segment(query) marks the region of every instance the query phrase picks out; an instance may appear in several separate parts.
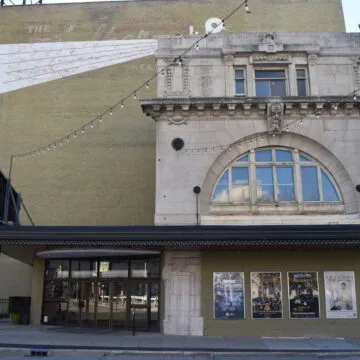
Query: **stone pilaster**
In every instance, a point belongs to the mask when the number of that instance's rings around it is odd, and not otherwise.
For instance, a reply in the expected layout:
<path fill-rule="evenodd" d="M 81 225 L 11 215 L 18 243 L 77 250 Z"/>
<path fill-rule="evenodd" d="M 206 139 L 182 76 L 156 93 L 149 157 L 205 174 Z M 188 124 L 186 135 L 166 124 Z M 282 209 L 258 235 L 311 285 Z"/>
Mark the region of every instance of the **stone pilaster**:
<path fill-rule="evenodd" d="M 200 252 L 185 252 L 167 251 L 164 257 L 164 264 L 162 277 L 164 282 L 164 294 L 165 308 L 163 326 L 164 334 L 177 335 L 203 336 L 203 319 L 201 316 L 201 263 Z"/>

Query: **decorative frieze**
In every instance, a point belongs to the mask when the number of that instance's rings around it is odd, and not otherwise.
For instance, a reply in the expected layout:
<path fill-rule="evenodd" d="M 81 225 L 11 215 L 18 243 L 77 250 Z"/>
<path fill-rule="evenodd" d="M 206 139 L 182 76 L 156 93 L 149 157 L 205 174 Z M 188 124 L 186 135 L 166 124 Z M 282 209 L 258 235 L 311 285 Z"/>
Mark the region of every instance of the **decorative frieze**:
<path fill-rule="evenodd" d="M 195 98 L 175 99 L 159 98 L 152 100 L 141 100 L 143 111 L 149 116 L 157 120 L 162 116 L 163 119 L 168 119 L 169 123 L 178 125 L 185 124 L 187 120 L 190 116 L 203 116 L 207 114 L 213 114 L 216 116 L 247 117 L 257 115 L 262 116 L 269 121 L 269 131 L 275 131 L 284 116 L 305 116 L 324 115 L 328 116 L 355 115 L 359 115 L 360 103 L 351 96 L 346 99 L 339 101 L 339 98 L 329 97 L 310 97 L 306 99 L 294 97 L 274 98 Z"/>
<path fill-rule="evenodd" d="M 253 64 L 288 64 L 292 62 L 291 56 L 289 55 L 277 55 L 273 54 L 275 55 L 260 55 L 250 56 L 250 63 Z"/>

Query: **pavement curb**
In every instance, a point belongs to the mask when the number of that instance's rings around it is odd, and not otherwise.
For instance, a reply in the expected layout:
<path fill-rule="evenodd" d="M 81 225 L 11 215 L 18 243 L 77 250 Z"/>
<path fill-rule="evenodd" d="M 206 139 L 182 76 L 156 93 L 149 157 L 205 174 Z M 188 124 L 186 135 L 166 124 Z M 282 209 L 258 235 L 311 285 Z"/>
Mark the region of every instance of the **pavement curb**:
<path fill-rule="evenodd" d="M 103 356 L 142 355 L 149 355 L 162 357 L 166 356 L 199 357 L 208 357 L 212 358 L 219 355 L 231 357 L 236 356 L 258 356 L 265 355 L 281 357 L 290 356 L 307 356 L 310 354 L 320 357 L 340 357 L 344 358 L 356 356 L 360 356 L 360 350 L 342 349 L 327 350 L 321 349 L 233 349 L 195 349 L 191 350 L 175 349 L 148 349 L 109 349 L 109 347 L 98 348 L 82 347 L 69 347 L 52 345 L 50 346 L 39 345 L 17 344 L 0 344 L 0 353 L 9 353 L 27 356 L 33 350 L 44 350 L 48 352 L 48 357 L 56 355 L 65 355 L 76 352 L 83 353 L 99 353 Z"/>

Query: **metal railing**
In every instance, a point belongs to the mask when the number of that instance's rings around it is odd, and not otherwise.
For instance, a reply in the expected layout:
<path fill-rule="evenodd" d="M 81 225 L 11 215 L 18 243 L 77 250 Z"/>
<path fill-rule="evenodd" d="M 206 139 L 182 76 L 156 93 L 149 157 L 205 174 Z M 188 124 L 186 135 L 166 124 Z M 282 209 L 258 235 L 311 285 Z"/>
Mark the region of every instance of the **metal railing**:
<path fill-rule="evenodd" d="M 8 323 L 10 322 L 9 305 L 9 298 L 0 298 L 0 323 Z"/>

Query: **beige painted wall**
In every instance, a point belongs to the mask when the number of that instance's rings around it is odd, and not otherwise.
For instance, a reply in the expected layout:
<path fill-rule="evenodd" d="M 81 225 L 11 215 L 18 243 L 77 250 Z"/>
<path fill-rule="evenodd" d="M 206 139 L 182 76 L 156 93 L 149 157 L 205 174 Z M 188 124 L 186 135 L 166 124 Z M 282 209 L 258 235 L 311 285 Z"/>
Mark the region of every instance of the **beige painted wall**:
<path fill-rule="evenodd" d="M 34 222 L 39 225 L 153 225 L 155 181 L 155 123 L 141 112 L 139 102 L 129 99 L 124 109 L 116 109 L 112 117 L 106 118 L 100 128 L 96 127 L 64 147 L 30 159 L 15 161 L 13 169 L 13 185 L 22 195 Z M 204 21 L 213 16 L 223 17 L 240 4 L 237 0 L 218 0 L 202 1 L 188 0 L 170 1 L 146 1 L 5 7 L 0 11 L 0 43 L 16 43 L 150 38 L 162 34 L 187 33 L 191 24 L 201 34 L 204 30 Z M 0 136 L 0 169 L 7 174 L 10 154 L 31 151 L 69 133 L 109 107 L 155 72 L 155 58 L 147 58 L 7 93 L 0 96 L 0 121 L 2 128 Z M 344 31 L 344 23 L 340 0 L 300 0 L 293 2 L 274 0 L 251 0 L 251 14 L 240 11 L 226 22 L 227 32 L 251 30 L 328 31 Z M 151 89 L 139 92 L 138 97 L 151 97 L 155 95 L 155 81 Z M 23 213 L 23 224 L 29 224 Z"/>
<path fill-rule="evenodd" d="M 360 268 L 358 251 L 294 251 L 290 252 L 280 251 L 257 251 L 249 252 L 237 250 L 230 251 L 202 252 L 202 314 L 204 318 L 204 335 L 225 336 L 307 336 L 328 337 L 343 336 L 353 337 L 359 327 L 360 319 L 325 319 L 324 271 L 354 271 L 357 291 L 357 306 L 359 310 Z M 245 272 L 245 320 L 213 320 L 213 307 L 212 280 L 213 272 Z M 318 271 L 319 279 L 320 305 L 320 319 L 289 319 L 289 311 L 287 293 L 287 271 Z M 281 272 L 282 278 L 283 310 L 283 319 L 251 319 L 250 287 L 250 272 L 262 272 L 271 271 Z"/>
<path fill-rule="evenodd" d="M 7 298 L 10 296 L 31 296 L 32 266 L 25 264 L 6 255 L 0 253 L 0 264 L 1 268 L 0 273 L 0 298 Z"/>

